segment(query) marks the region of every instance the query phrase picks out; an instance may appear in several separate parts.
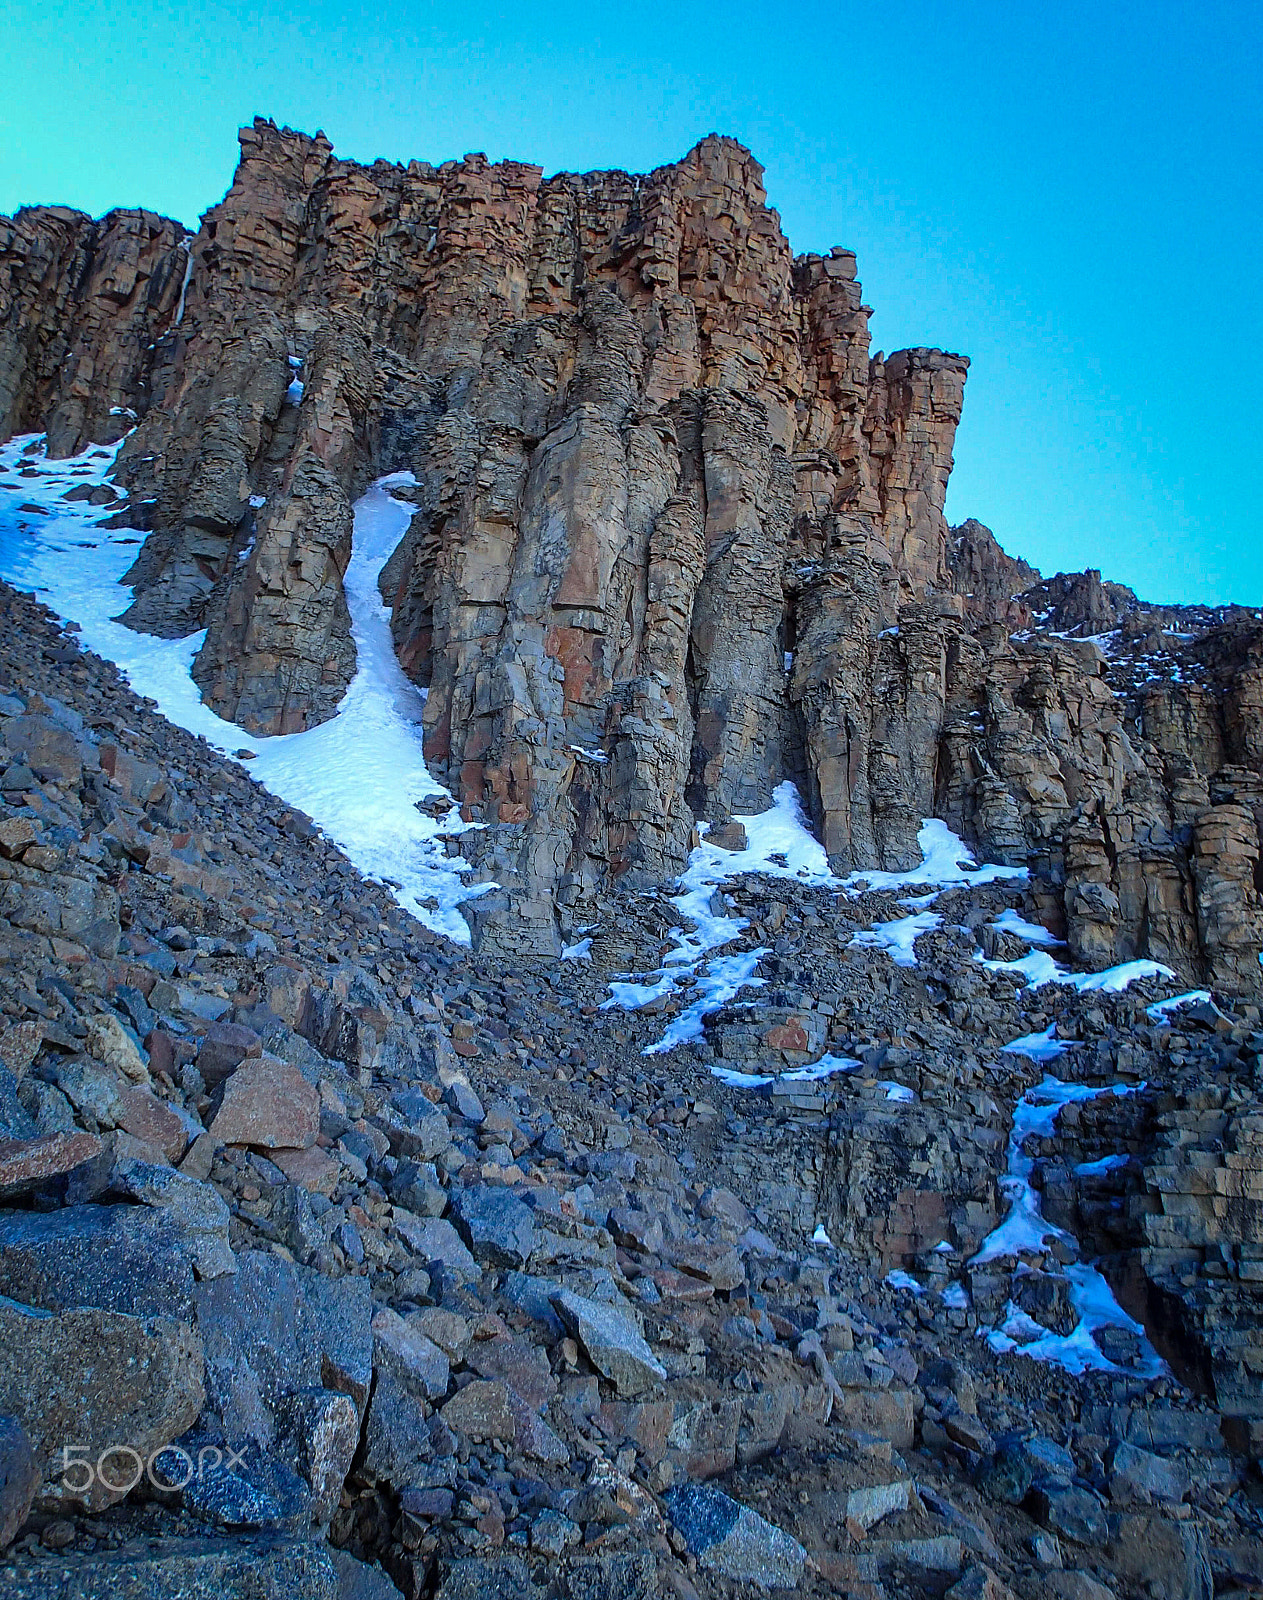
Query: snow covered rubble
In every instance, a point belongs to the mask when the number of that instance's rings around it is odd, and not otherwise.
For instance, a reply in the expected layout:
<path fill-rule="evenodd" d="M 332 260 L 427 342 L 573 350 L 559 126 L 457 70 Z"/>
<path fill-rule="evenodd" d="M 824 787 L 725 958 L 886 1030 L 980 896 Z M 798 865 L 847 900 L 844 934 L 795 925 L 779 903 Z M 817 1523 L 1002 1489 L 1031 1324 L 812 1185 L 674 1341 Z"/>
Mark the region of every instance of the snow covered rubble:
<path fill-rule="evenodd" d="M 334 718 L 305 732 L 261 739 L 220 718 L 203 703 L 190 671 L 205 633 L 169 640 L 131 630 L 115 619 L 131 600 L 124 581 L 143 536 L 133 530 L 96 526 L 115 513 L 83 500 L 66 501 L 67 490 L 103 484 L 121 445 L 91 447 L 78 457 L 49 461 L 40 435 L 27 435 L 0 446 L 0 578 L 34 592 L 64 620 L 78 623 L 83 645 L 117 664 L 137 692 L 154 700 L 163 715 L 229 757 L 245 747 L 254 752 L 247 769 L 266 789 L 310 816 L 364 874 L 390 886 L 400 904 L 432 930 L 465 945 L 471 937 L 458 905 L 494 885 L 467 883 L 468 862 L 447 856 L 444 839 L 466 830 L 452 801 L 449 813 L 437 820 L 417 810 L 417 801 L 449 795 L 426 769 L 419 723 L 425 694 L 406 678 L 394 654 L 387 613 L 377 589 L 377 576 L 407 527 L 412 509 L 389 491 L 415 480 L 403 473 L 375 482 L 355 505 L 353 552 L 344 580 L 357 654 L 357 672 Z"/>
<path fill-rule="evenodd" d="M 1049 1074 L 1039 1084 L 1026 1092 L 1015 1108 L 1008 1149 L 1008 1171 L 1000 1186 L 1010 1205 L 1006 1217 L 985 1240 L 970 1265 L 977 1266 L 1006 1257 L 1020 1261 L 1023 1254 L 1041 1254 L 1050 1240 L 1059 1239 L 1071 1253 L 1078 1254 L 1078 1240 L 1044 1220 L 1039 1193 L 1031 1183 L 1035 1160 L 1024 1148 L 1031 1137 L 1051 1135 L 1060 1111 L 1070 1103 L 1137 1092 L 1137 1086 L 1118 1085 L 1099 1087 L 1064 1082 Z M 1094 1264 L 1071 1260 L 1064 1268 L 1078 1324 L 1064 1336 L 1042 1327 L 1010 1299 L 1002 1326 L 984 1333 L 993 1350 L 1016 1350 L 1035 1359 L 1053 1362 L 1076 1374 L 1088 1369 L 1118 1370 L 1096 1344 L 1092 1334 L 1106 1327 L 1122 1328 L 1137 1338 L 1141 1353 L 1132 1375 L 1155 1379 L 1167 1370 L 1144 1334 L 1144 1328 L 1122 1309 L 1101 1273 Z"/>
<path fill-rule="evenodd" d="M 645 1054 L 658 1054 L 702 1035 L 705 1016 L 729 1003 L 742 988 L 764 985 L 755 968 L 764 948 L 716 957 L 710 953 L 733 941 L 747 925 L 745 919 L 715 906 L 723 884 L 747 874 L 787 877 L 858 900 L 875 891 L 920 891 L 899 898 L 914 909 L 907 917 L 878 922 L 851 937 L 852 947 L 886 949 L 897 966 L 916 967 L 916 938 L 943 926 L 943 917 L 925 908 L 946 890 L 999 882 L 1024 883 L 1025 869 L 976 864 L 963 843 L 939 819 L 926 819 L 919 834 L 923 863 L 907 872 L 858 872 L 843 880 L 830 873 L 823 850 L 809 832 L 795 787 L 782 784 L 768 813 L 738 817 L 748 840 L 747 850 L 733 853 L 701 840 L 671 902 L 693 926 L 672 928 L 673 945 L 656 971 L 612 981 L 606 1007 L 637 1009 L 695 984 L 694 996 Z M 1000 1327 L 978 1329 L 995 1351 L 1014 1351 L 1078 1375 L 1086 1370 L 1119 1371 L 1093 1337 L 1103 1329 L 1123 1330 L 1135 1340 L 1139 1355 L 1128 1370 L 1133 1377 L 1156 1378 L 1167 1371 L 1139 1324 L 1123 1310 L 1096 1264 L 1072 1259 L 1063 1269 L 1077 1323 L 1067 1335 L 1045 1329 L 1010 1299 Z M 1070 1257 L 1080 1250 L 1073 1236 L 1043 1219 L 1039 1194 L 1031 1182 L 1035 1162 L 1025 1148 L 1031 1137 L 1050 1134 L 1063 1107 L 1072 1102 L 1135 1092 L 1135 1086 L 1087 1086 L 1047 1076 L 1016 1104 L 1002 1189 L 1010 1210 L 969 1263 L 972 1267 L 1003 1258 L 1014 1260 L 1018 1277 L 1028 1271 L 1022 1256 L 1040 1256 L 1055 1238 Z M 991 926 L 1034 947 L 1016 962 L 977 960 L 989 970 L 1019 972 L 1030 991 L 1051 983 L 1087 992 L 1117 993 L 1142 978 L 1172 979 L 1172 970 L 1154 961 L 1130 961 L 1095 974 L 1074 973 L 1057 964 L 1048 952 L 1061 942 L 1010 907 L 992 919 Z M 757 1089 L 776 1082 L 817 1080 L 860 1067 L 855 1058 L 825 1054 L 817 1061 L 776 1074 L 744 1073 L 713 1063 L 711 1073 L 733 1087 Z M 1075 1047 L 1057 1038 L 1055 1023 L 1044 1030 L 1013 1039 L 1003 1050 L 1047 1065 Z M 915 1102 L 913 1089 L 884 1079 L 876 1085 L 893 1104 Z M 920 1294 L 923 1287 L 911 1273 L 896 1269 L 885 1279 L 890 1287 Z M 1111 1155 L 1083 1165 L 1084 1176 L 1125 1163 L 1126 1156 Z M 1151 1007 L 1154 1016 L 1204 997 L 1195 992 Z M 968 1290 L 958 1281 L 944 1291 L 954 1306 L 969 1306 Z M 820 1225 L 813 1242 L 829 1246 L 828 1232 Z"/>

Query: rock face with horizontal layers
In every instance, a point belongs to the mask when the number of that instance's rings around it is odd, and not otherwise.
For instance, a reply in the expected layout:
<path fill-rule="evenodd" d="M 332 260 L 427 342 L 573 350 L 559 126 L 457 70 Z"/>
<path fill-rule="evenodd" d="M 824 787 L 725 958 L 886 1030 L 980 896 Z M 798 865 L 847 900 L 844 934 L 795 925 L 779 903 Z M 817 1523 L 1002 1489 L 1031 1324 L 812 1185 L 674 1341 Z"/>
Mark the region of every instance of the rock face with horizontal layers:
<path fill-rule="evenodd" d="M 1142 954 L 1234 991 L 1257 989 L 1263 910 L 1256 888 L 1263 795 L 1263 628 L 1252 611 L 1149 607 L 1093 572 L 1043 581 L 973 520 L 949 530 L 944 505 L 968 361 L 932 348 L 873 354 L 853 254 L 792 256 L 751 154 L 716 135 L 653 174 L 557 174 L 509 160 L 359 165 L 336 158 L 329 143 L 260 121 L 243 131 L 237 176 L 194 236 L 146 213 L 115 213 L 100 222 L 54 208 L 19 213 L 0 236 L 0 427 L 47 431 L 55 455 L 128 434 L 116 472 L 149 534 L 134 566 L 130 625 L 172 637 L 206 628 L 193 675 L 213 709 L 259 736 L 300 730 L 333 716 L 356 667 L 343 582 L 352 547 L 352 501 L 379 475 L 410 472 L 411 523 L 380 576 L 400 663 L 425 691 L 425 756 L 479 830 L 463 840 L 495 890 L 467 903 L 478 941 L 489 950 L 554 953 L 607 886 L 659 883 L 682 867 L 696 823 L 764 809 L 782 778 L 796 780 L 836 870 L 912 865 L 921 818 L 937 813 L 988 855 L 1032 869 L 1043 909 L 1080 963 L 1096 966 Z"/>

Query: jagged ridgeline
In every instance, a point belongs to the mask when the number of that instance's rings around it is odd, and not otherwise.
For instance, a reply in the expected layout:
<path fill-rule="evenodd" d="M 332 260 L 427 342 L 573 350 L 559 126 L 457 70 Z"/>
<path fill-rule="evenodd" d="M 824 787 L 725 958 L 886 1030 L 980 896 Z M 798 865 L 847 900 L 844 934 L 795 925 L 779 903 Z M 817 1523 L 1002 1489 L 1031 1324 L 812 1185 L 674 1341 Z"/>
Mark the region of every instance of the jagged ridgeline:
<path fill-rule="evenodd" d="M 114 212 L 100 221 L 54 206 L 0 221 L 0 434 L 45 430 L 54 456 L 129 433 L 116 470 L 149 534 L 133 570 L 132 626 L 170 637 L 207 629 L 193 675 L 214 710 L 259 735 L 300 730 L 332 716 L 356 666 L 342 579 L 352 550 L 352 500 L 380 474 L 411 471 L 416 515 L 381 577 L 400 662 L 426 690 L 425 755 L 482 830 L 464 843 L 502 888 L 469 903 L 484 949 L 547 953 L 605 885 L 660 882 L 683 867 L 696 821 L 764 810 L 784 777 L 798 783 L 835 869 L 913 865 L 920 819 L 937 813 L 988 858 L 1032 868 L 1036 908 L 1084 966 L 1150 956 L 1229 991 L 1257 989 L 1263 917 L 1256 888 L 1263 795 L 1263 632 L 1255 612 L 1154 609 L 1093 573 L 1045 584 L 975 522 L 951 531 L 943 510 L 968 361 L 935 349 L 873 355 L 852 253 L 793 257 L 750 153 L 719 136 L 644 178 L 613 172 L 551 177 L 516 161 L 362 166 L 335 158 L 329 143 L 258 121 L 243 132 L 235 182 L 195 235 L 147 211 Z"/>

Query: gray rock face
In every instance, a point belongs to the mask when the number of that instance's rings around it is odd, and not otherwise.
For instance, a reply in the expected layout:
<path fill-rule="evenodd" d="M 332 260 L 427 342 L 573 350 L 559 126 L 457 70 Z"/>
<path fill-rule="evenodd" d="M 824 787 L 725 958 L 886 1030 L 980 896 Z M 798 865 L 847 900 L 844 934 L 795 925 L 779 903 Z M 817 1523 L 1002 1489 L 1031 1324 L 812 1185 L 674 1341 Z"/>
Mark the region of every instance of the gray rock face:
<path fill-rule="evenodd" d="M 205 1347 L 207 1396 L 231 1439 L 253 1439 L 268 1446 L 276 1433 L 274 1409 L 285 1397 L 314 1386 L 345 1393 L 362 1410 L 372 1378 L 371 1290 L 365 1278 L 346 1278 L 334 1281 L 261 1252 L 251 1251 L 238 1256 L 238 1273 L 198 1284 L 195 1294 L 197 1324 Z"/>
<path fill-rule="evenodd" d="M 167 1217 L 141 1206 L 101 1206 L 81 1205 L 46 1214 L 22 1212 L 0 1213 L 0 1293 L 29 1305 L 55 1311 L 84 1306 L 138 1316 L 164 1316 L 188 1323 L 193 1321 L 193 1269 L 181 1230 Z"/>
<path fill-rule="evenodd" d="M 91 1509 L 110 1504 L 129 1490 L 151 1452 L 182 1434 L 198 1416 L 204 1400 L 202 1344 L 192 1328 L 167 1317 L 142 1318 L 93 1308 L 48 1312 L 0 1298 L 0 1413 L 16 1418 L 30 1439 L 49 1500 L 81 1501 Z M 104 1451 L 115 1451 L 105 1461 L 105 1472 L 64 1468 L 75 1459 L 99 1465 Z"/>
<path fill-rule="evenodd" d="M 149 1540 L 113 1552 L 71 1557 L 55 1562 L 28 1557 L 0 1561 L 0 1585 L 8 1600 L 77 1600 L 90 1594 L 94 1600 L 167 1600 L 178 1593 L 182 1600 L 222 1600 L 235 1595 L 259 1600 L 340 1600 L 338 1579 L 328 1549 L 312 1542 L 263 1536 L 255 1539 Z"/>
<path fill-rule="evenodd" d="M 687 1484 L 669 1492 L 665 1498 L 668 1513 L 700 1564 L 730 1580 L 771 1588 L 792 1588 L 797 1585 L 805 1565 L 806 1551 L 798 1542 L 748 1508 L 708 1485 Z"/>

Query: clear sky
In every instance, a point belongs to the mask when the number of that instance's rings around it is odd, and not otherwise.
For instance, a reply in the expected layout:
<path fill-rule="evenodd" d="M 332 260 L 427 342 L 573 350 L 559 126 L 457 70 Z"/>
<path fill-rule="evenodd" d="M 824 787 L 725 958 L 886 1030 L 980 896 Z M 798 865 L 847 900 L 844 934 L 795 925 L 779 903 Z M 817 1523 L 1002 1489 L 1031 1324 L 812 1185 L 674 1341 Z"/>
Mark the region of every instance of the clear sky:
<path fill-rule="evenodd" d="M 766 164 L 768 190 L 796 250 L 856 249 L 876 346 L 940 345 L 973 358 L 947 511 L 987 521 L 1005 546 L 1048 572 L 1096 566 L 1155 600 L 1263 603 L 1263 386 L 1258 365 L 1263 346 L 1263 4 L 1258 0 L 1065 0 L 954 4 L 949 0 L 641 5 L 432 5 L 425 0 L 311 1 L 6 0 L 0 30 L 8 66 L 0 110 L 0 212 L 55 201 L 94 212 L 140 203 L 191 223 L 227 189 L 236 157 L 235 128 L 258 114 L 328 136 L 344 157 L 441 160 L 476 149 L 560 169 L 648 169 L 676 158 L 712 130 L 738 137 Z"/>

